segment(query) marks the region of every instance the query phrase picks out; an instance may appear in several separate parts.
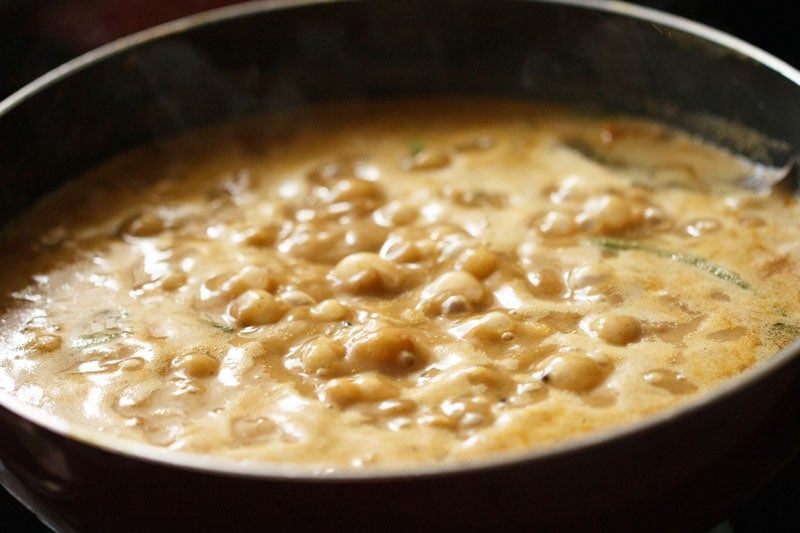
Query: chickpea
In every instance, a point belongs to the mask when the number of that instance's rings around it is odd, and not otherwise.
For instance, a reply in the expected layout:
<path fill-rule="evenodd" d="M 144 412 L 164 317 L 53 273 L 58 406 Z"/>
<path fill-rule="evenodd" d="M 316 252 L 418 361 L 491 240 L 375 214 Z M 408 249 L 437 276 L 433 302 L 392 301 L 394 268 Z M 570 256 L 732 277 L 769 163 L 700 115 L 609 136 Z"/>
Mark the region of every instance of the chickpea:
<path fill-rule="evenodd" d="M 563 275 L 560 271 L 552 267 L 542 266 L 530 270 L 527 275 L 528 281 L 533 294 L 538 297 L 543 298 L 555 298 L 561 296 L 565 290 Z"/>
<path fill-rule="evenodd" d="M 491 410 L 492 401 L 484 395 L 478 395 L 476 396 L 464 396 L 453 399 L 445 400 L 439 407 L 442 414 L 451 420 L 453 428 L 459 428 L 466 429 L 484 426 L 495 420 Z"/>
<path fill-rule="evenodd" d="M 280 428 L 275 422 L 268 418 L 264 417 L 250 418 L 242 417 L 238 417 L 231 420 L 230 425 L 231 434 L 237 442 L 246 445 L 275 439 L 276 435 L 281 435 Z"/>
<path fill-rule="evenodd" d="M 384 195 L 383 188 L 378 184 L 374 182 L 355 179 L 341 179 L 324 195 L 324 201 L 331 203 L 340 203 L 345 202 L 361 206 L 370 211 L 379 203 L 383 201 Z"/>
<path fill-rule="evenodd" d="M 340 261 L 333 269 L 330 275 L 336 284 L 355 294 L 370 294 L 396 291 L 401 287 L 402 279 L 402 272 L 395 264 L 382 258 L 374 253 L 362 252 L 349 255 Z"/>
<path fill-rule="evenodd" d="M 322 376 L 332 375 L 338 373 L 339 369 L 346 354 L 346 349 L 344 345 L 339 342 L 327 337 L 317 337 L 304 344 L 300 351 L 300 361 L 305 372 Z"/>
<path fill-rule="evenodd" d="M 392 416 L 407 415 L 413 413 L 417 408 L 417 404 L 413 400 L 400 398 L 392 398 L 380 402 L 380 403 L 377 407 L 379 413 L 386 416 Z"/>
<path fill-rule="evenodd" d="M 359 218 L 351 222 L 345 222 L 339 219 L 339 224 L 329 220 L 317 220 L 295 224 L 285 232 L 282 239 L 277 245 L 278 250 L 294 257 L 318 263 L 336 264 L 348 255 L 360 252 L 377 252 L 388 234 L 388 229 L 377 224 L 368 219 Z"/>
<path fill-rule="evenodd" d="M 347 362 L 352 371 L 374 370 L 389 374 L 405 373 L 424 365 L 428 357 L 427 350 L 413 337 L 409 331 L 398 327 L 370 322 L 352 335 L 347 345 Z"/>
<path fill-rule="evenodd" d="M 479 343 L 496 342 L 503 339 L 505 334 L 512 333 L 513 339 L 513 323 L 509 317 L 505 313 L 497 311 L 493 311 L 472 319 L 458 327 L 458 333 Z"/>
<path fill-rule="evenodd" d="M 458 375 L 464 377 L 471 385 L 483 385 L 490 391 L 495 394 L 501 396 L 505 396 L 513 389 L 515 385 L 508 373 L 488 366 L 481 365 L 479 366 L 471 367 L 459 372 Z"/>
<path fill-rule="evenodd" d="M 213 376 L 218 372 L 220 364 L 218 360 L 209 354 L 201 353 L 189 353 L 176 358 L 173 362 L 173 366 L 183 373 L 190 377 L 197 378 L 207 378 Z"/>
<path fill-rule="evenodd" d="M 310 306 L 316 303 L 310 295 L 302 291 L 296 290 L 292 290 L 281 293 L 279 296 L 279 300 L 292 307 L 303 306 Z"/>
<path fill-rule="evenodd" d="M 250 326 L 263 325 L 276 322 L 282 318 L 288 308 L 285 303 L 277 299 L 271 294 L 263 290 L 255 289 L 257 290 L 248 290 L 237 297 L 231 302 L 228 308 L 228 314 L 236 321 L 237 325 L 245 327 Z"/>
<path fill-rule="evenodd" d="M 209 279 L 201 286 L 200 295 L 201 301 L 208 301 L 229 300 L 237 296 L 250 289 L 258 289 L 269 290 L 275 286 L 275 282 L 268 270 L 263 268 L 248 265 L 243 268 L 237 273 L 220 274 Z"/>
<path fill-rule="evenodd" d="M 630 200 L 624 198 L 617 194 L 605 194 L 598 197 L 589 198 L 583 206 L 583 211 L 576 216 L 576 222 L 585 232 L 596 234 L 621 231 L 635 225 L 639 222 L 632 207 Z"/>
<path fill-rule="evenodd" d="M 395 200 L 388 203 L 375 211 L 373 217 L 376 223 L 386 227 L 395 227 L 409 224 L 417 218 L 419 213 L 418 209 L 406 203 Z"/>
<path fill-rule="evenodd" d="M 587 321 L 586 327 L 590 332 L 606 342 L 614 345 L 623 346 L 637 341 L 641 338 L 642 332 L 642 327 L 640 321 L 634 317 L 627 315 L 607 315 L 593 318 Z"/>
<path fill-rule="evenodd" d="M 478 279 L 483 279 L 487 277 L 497 269 L 498 261 L 496 254 L 484 248 L 466 249 L 460 256 L 455 265 L 456 269 L 465 271 L 473 275 Z"/>
<path fill-rule="evenodd" d="M 614 271 L 608 265 L 600 264 L 590 264 L 573 268 L 569 274 L 567 282 L 570 289 L 578 296 L 594 296 L 608 294 L 613 290 L 616 278 Z"/>
<path fill-rule="evenodd" d="M 366 220 L 360 220 L 349 225 L 346 230 L 343 238 L 348 247 L 348 250 L 352 252 L 376 252 L 380 249 L 388 235 L 388 229 Z"/>
<path fill-rule="evenodd" d="M 555 388 L 576 392 L 586 392 L 594 388 L 604 380 L 610 371 L 610 364 L 605 361 L 598 361 L 579 351 L 569 351 L 549 357 L 540 363 L 538 373 L 542 381 Z"/>
<path fill-rule="evenodd" d="M 334 263 L 342 257 L 342 252 L 338 243 L 345 232 L 340 227 L 333 230 L 326 229 L 318 223 L 304 222 L 293 225 L 290 230 L 276 246 L 280 251 L 294 257 L 309 260 L 313 259 L 319 262 Z"/>
<path fill-rule="evenodd" d="M 51 352 L 56 350 L 61 346 L 63 341 L 61 336 L 55 334 L 42 332 L 37 332 L 33 338 L 27 343 L 27 347 L 32 350 L 40 352 Z"/>
<path fill-rule="evenodd" d="M 312 315 L 323 321 L 330 322 L 338 321 L 346 319 L 351 314 L 348 308 L 337 300 L 333 299 L 325 299 L 311 309 Z"/>
<path fill-rule="evenodd" d="M 523 406 L 532 404 L 541 401 L 547 397 L 547 387 L 537 381 L 527 381 L 517 384 L 515 390 L 508 398 L 508 403 L 515 406 Z"/>
<path fill-rule="evenodd" d="M 380 256 L 388 260 L 403 263 L 407 263 L 420 262 L 427 259 L 431 259 L 436 254 L 436 245 L 433 240 L 427 239 L 413 240 L 398 234 L 391 234 L 383 244 L 380 250 Z"/>
<path fill-rule="evenodd" d="M 462 271 L 451 271 L 440 276 L 425 287 L 420 297 L 420 305 L 430 311 L 437 314 L 446 314 L 470 310 L 483 299 L 485 291 L 480 281 L 470 273 Z"/>
<path fill-rule="evenodd" d="M 473 237 L 463 233 L 458 232 L 443 235 L 438 239 L 439 259 L 443 261 L 451 259 L 457 259 L 467 250 L 480 247 L 482 243 Z"/>
<path fill-rule="evenodd" d="M 323 388 L 323 400 L 336 404 L 343 409 L 353 404 L 364 402 L 379 402 L 397 397 L 400 393 L 399 388 L 383 377 L 372 374 L 359 375 L 337 378 L 329 381 Z"/>
<path fill-rule="evenodd" d="M 578 227 L 572 214 L 562 211 L 551 210 L 535 220 L 534 226 L 543 236 L 550 237 L 565 237 L 570 236 L 576 233 Z"/>

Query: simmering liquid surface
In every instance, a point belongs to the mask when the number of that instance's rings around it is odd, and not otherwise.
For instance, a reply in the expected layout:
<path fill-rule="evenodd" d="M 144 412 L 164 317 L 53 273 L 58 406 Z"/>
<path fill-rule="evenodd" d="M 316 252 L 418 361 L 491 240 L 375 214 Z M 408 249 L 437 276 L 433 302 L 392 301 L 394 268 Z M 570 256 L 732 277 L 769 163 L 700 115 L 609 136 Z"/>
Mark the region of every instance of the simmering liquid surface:
<path fill-rule="evenodd" d="M 704 393 L 786 346 L 799 333 L 800 212 L 794 199 L 776 192 L 747 190 L 739 185 L 762 168 L 658 124 L 625 118 L 585 116 L 534 104 L 450 100 L 356 103 L 262 118 L 125 154 L 75 181 L 5 229 L 0 240 L 0 390 L 65 420 L 108 434 L 177 450 L 253 460 L 344 468 L 465 461 L 491 453 L 542 447 L 637 420 Z"/>

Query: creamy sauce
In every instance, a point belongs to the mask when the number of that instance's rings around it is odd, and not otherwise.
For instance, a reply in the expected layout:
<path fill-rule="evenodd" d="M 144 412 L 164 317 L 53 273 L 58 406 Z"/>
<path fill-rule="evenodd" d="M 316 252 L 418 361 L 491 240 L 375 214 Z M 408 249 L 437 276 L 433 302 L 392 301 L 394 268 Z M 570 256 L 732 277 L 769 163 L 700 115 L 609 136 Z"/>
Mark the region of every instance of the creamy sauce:
<path fill-rule="evenodd" d="M 495 452 L 538 448 L 635 421 L 704 393 L 786 346 L 799 332 L 800 212 L 794 199 L 774 193 L 749 191 L 737 185 L 759 170 L 752 163 L 660 125 L 621 117 L 583 116 L 529 103 L 452 101 L 351 104 L 259 119 L 121 155 L 52 196 L 4 230 L 0 244 L 4 267 L 0 295 L 0 389 L 66 420 L 104 433 L 173 449 L 251 460 L 311 464 L 334 468 L 464 461 Z"/>

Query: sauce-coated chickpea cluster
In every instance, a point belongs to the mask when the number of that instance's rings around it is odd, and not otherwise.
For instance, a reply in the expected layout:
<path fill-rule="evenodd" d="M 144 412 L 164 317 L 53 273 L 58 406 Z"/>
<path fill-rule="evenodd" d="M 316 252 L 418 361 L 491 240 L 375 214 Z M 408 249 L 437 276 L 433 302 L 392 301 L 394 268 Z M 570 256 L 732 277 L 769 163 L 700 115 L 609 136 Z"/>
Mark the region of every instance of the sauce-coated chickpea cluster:
<path fill-rule="evenodd" d="M 498 451 L 531 449 L 636 420 L 687 400 L 775 353 L 800 331 L 796 302 L 800 299 L 800 239 L 795 201 L 741 189 L 736 184 L 754 170 L 752 163 L 660 125 L 624 118 L 585 117 L 531 103 L 405 101 L 324 108 L 286 117 L 274 116 L 130 154 L 107 164 L 33 211 L 0 241 L 3 257 L 18 257 L 2 282 L 0 385 L 67 420 L 99 428 L 101 432 L 174 449 L 242 459 L 320 464 L 327 468 L 460 461 Z"/>

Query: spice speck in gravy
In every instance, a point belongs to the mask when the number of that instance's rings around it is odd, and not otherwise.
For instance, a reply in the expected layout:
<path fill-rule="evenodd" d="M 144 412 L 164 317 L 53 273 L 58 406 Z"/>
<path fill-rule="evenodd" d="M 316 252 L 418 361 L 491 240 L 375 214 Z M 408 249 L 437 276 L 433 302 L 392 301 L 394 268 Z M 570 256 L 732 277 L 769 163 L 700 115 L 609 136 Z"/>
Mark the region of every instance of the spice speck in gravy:
<path fill-rule="evenodd" d="M 453 99 L 355 102 L 266 115 L 124 153 L 65 185 L 3 229 L 0 240 L 4 271 L 0 284 L 0 389 L 67 422 L 104 434 L 175 450 L 252 461 L 291 463 L 343 469 L 469 461 L 495 453 L 539 449 L 633 422 L 699 397 L 787 346 L 800 331 L 800 207 L 785 192 L 741 188 L 761 168 L 751 161 L 664 125 L 629 117 L 589 115 L 536 103 Z"/>

